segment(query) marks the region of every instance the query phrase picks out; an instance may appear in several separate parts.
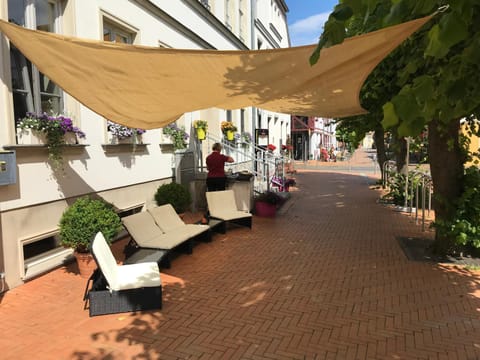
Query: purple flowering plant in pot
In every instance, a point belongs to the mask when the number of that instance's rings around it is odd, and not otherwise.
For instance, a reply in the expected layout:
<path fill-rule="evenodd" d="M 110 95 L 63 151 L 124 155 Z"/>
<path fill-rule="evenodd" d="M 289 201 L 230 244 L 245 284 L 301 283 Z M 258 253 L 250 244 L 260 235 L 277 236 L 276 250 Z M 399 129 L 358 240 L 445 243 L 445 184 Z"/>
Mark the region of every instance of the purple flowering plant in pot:
<path fill-rule="evenodd" d="M 136 128 L 131 128 L 111 121 L 107 121 L 107 129 L 112 135 L 114 137 L 119 140 L 127 139 L 131 138 L 133 143 L 139 143 L 139 136 L 146 132 L 144 129 Z"/>
<path fill-rule="evenodd" d="M 54 170 L 56 170 L 63 167 L 63 146 L 66 144 L 65 139 L 65 135 L 69 134 L 73 134 L 76 139 L 82 139 L 86 137 L 85 133 L 73 124 L 73 120 L 69 117 L 62 115 L 48 115 L 47 113 L 37 114 L 28 112 L 24 118 L 19 119 L 17 126 L 21 131 L 26 130 L 30 130 L 46 134 L 47 146 L 49 154 L 49 160 Z"/>
<path fill-rule="evenodd" d="M 163 134 L 169 136 L 172 141 L 174 149 L 175 150 L 179 150 L 184 149 L 187 147 L 189 136 L 184 127 L 180 127 L 175 123 L 171 123 L 162 129 Z"/>

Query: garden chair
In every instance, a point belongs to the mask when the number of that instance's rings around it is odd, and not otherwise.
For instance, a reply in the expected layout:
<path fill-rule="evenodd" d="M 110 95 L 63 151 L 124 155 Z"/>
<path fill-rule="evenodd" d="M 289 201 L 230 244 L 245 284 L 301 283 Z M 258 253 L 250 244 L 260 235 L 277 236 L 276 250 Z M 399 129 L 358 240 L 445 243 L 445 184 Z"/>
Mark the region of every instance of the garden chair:
<path fill-rule="evenodd" d="M 210 228 L 208 225 L 196 224 L 186 224 L 177 213 L 171 204 L 167 204 L 160 206 L 151 208 L 147 210 L 153 218 L 158 227 L 166 234 L 184 234 L 190 238 L 197 239 L 203 239 L 209 242 L 210 238 Z"/>
<path fill-rule="evenodd" d="M 209 213 L 211 218 L 220 220 L 223 222 L 219 232 L 225 233 L 227 223 L 231 223 L 252 228 L 252 214 L 245 211 L 238 210 L 233 190 L 225 190 L 221 191 L 206 192 L 206 197 Z"/>
<path fill-rule="evenodd" d="M 150 310 L 151 309 L 161 309 L 162 305 L 162 289 L 159 269 L 157 263 L 153 262 L 148 262 L 126 265 L 118 265 L 107 242 L 101 232 L 98 232 L 95 237 L 91 245 L 91 251 L 98 267 L 87 284 L 87 290 L 90 282 L 93 281 L 92 288 L 86 291 L 85 300 L 89 300 L 89 312 L 91 316 L 123 312 Z"/>
<path fill-rule="evenodd" d="M 171 251 L 176 248 L 180 248 L 186 253 L 191 254 L 193 250 L 193 238 L 189 232 L 181 231 L 165 233 L 156 223 L 150 212 L 145 211 L 130 215 L 122 218 L 122 223 L 132 238 L 125 248 L 125 254 L 127 258 L 131 256 L 136 251 L 143 249 L 152 249 L 165 250 L 166 255 L 162 257 L 162 266 L 170 268 L 170 261 Z"/>

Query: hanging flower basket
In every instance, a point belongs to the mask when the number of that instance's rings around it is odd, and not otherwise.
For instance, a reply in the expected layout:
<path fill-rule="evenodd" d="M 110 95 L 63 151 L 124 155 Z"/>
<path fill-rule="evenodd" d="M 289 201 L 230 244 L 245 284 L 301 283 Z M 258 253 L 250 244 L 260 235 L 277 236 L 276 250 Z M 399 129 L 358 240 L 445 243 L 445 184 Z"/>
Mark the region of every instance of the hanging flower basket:
<path fill-rule="evenodd" d="M 208 124 L 206 120 L 195 120 L 193 123 L 194 128 L 196 129 L 197 137 L 198 140 L 204 140 L 206 137 L 206 132 L 208 128 Z"/>
<path fill-rule="evenodd" d="M 204 140 L 206 138 L 206 134 L 205 130 L 201 128 L 197 128 L 196 130 L 197 134 L 197 139 L 200 140 Z"/>
<path fill-rule="evenodd" d="M 228 121 L 223 121 L 221 124 L 221 129 L 224 135 L 228 141 L 233 141 L 235 136 L 235 132 L 237 131 L 237 128 L 232 122 Z"/>

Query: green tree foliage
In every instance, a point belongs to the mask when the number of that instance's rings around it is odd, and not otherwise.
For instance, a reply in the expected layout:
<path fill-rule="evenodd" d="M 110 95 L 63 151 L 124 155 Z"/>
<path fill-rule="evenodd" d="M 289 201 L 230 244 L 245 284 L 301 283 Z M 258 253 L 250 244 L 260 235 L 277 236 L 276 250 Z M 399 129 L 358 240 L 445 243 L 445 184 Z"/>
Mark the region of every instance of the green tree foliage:
<path fill-rule="evenodd" d="M 313 65 L 319 60 L 321 48 L 341 43 L 346 37 L 368 32 L 431 14 L 440 9 L 424 27 L 409 38 L 377 67 L 367 80 L 361 94 L 362 105 L 369 111 L 374 123 L 380 121 L 383 127 L 396 131 L 399 137 L 416 137 L 428 127 L 428 147 L 431 172 L 434 185 L 434 204 L 437 224 L 442 224 L 436 231 L 437 249 L 443 252 L 451 251 L 451 234 L 444 230 L 459 219 L 457 208 L 463 195 L 471 188 L 466 180 L 463 165 L 466 158 L 463 148 L 464 142 L 459 135 L 461 118 L 478 118 L 480 110 L 480 25 L 480 1 L 473 0 L 340 0 L 325 25 L 317 47 L 309 60 Z"/>

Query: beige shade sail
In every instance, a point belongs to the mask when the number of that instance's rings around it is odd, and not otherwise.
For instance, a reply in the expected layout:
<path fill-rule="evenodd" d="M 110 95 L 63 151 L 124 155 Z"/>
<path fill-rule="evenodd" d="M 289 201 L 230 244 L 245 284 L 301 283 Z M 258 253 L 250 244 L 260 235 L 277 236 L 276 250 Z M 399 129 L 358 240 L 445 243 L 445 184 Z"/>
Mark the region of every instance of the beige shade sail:
<path fill-rule="evenodd" d="M 430 16 L 344 40 L 342 44 L 322 49 L 319 62 L 313 66 L 309 66 L 309 58 L 316 45 L 268 50 L 243 51 L 189 50 L 166 49 L 88 40 L 28 29 L 0 20 L 0 29 L 9 39 L 38 69 L 86 107 L 108 119 L 127 126 L 148 129 L 163 127 L 187 112 L 215 107 L 226 109 L 234 109 L 251 106 L 282 113 L 333 118 L 365 113 L 359 102 L 359 92 L 365 79 L 378 63 L 404 40 L 429 20 Z"/>

